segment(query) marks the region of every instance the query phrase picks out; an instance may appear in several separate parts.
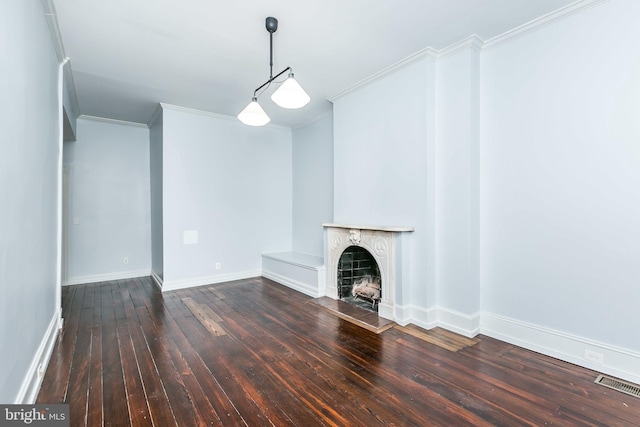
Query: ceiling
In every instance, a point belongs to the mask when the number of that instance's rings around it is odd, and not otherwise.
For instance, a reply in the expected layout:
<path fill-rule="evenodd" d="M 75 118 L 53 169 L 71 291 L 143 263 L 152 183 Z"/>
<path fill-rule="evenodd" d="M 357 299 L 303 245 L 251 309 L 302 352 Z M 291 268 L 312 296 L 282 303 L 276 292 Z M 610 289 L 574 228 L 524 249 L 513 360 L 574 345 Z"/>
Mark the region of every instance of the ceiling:
<path fill-rule="evenodd" d="M 146 124 L 159 102 L 231 116 L 237 115 L 249 102 L 254 90 L 269 78 L 269 36 L 264 22 L 267 15 L 279 19 L 279 29 L 274 35 L 274 74 L 288 66 L 292 67 L 298 81 L 311 96 L 312 102 L 301 110 L 283 110 L 271 102 L 268 91 L 259 101 L 275 124 L 297 128 L 331 111 L 330 97 L 420 50 L 429 47 L 440 50 L 473 34 L 487 40 L 575 1 L 571 0 L 274 0 L 215 1 L 211 0 L 53 0 L 65 53 L 70 59 L 81 114 Z"/>

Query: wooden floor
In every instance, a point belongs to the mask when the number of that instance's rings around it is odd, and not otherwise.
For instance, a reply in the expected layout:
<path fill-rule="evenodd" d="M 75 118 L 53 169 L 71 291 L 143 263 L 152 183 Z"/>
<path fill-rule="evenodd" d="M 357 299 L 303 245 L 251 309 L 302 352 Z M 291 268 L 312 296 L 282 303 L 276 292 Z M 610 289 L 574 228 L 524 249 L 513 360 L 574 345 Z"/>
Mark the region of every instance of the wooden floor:
<path fill-rule="evenodd" d="M 221 425 L 236 426 L 370 426 L 385 425 L 404 426 L 563 425 L 640 426 L 640 399 L 593 384 L 597 373 L 483 336 L 469 342 L 445 331 L 393 327 L 377 335 L 337 317 L 317 305 L 304 303 L 310 298 L 265 279 L 257 278 L 160 294 L 149 278 L 142 278 L 63 288 L 64 328 L 54 350 L 38 398 L 38 403 L 70 403 L 71 426 L 173 426 Z"/>

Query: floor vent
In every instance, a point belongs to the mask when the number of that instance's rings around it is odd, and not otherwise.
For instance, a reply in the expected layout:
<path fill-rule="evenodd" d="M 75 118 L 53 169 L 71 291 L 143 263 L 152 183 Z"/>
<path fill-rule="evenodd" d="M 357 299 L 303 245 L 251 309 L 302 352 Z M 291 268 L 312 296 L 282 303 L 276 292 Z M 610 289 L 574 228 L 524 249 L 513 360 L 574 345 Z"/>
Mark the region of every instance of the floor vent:
<path fill-rule="evenodd" d="M 596 378 L 595 383 L 624 393 L 633 396 L 640 398 L 640 386 L 635 384 L 630 383 L 602 375 L 600 375 Z"/>

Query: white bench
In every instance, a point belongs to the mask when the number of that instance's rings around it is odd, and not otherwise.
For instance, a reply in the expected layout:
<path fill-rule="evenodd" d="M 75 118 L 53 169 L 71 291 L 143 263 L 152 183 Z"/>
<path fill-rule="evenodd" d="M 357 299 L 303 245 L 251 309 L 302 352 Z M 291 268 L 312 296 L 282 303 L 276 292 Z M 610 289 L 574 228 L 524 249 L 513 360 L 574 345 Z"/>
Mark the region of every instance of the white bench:
<path fill-rule="evenodd" d="M 324 264 L 324 258 L 297 252 L 280 252 L 278 253 L 268 253 L 262 254 L 262 276 L 277 282 L 298 291 L 313 297 L 317 297 L 324 296 L 326 283 L 326 270 Z"/>

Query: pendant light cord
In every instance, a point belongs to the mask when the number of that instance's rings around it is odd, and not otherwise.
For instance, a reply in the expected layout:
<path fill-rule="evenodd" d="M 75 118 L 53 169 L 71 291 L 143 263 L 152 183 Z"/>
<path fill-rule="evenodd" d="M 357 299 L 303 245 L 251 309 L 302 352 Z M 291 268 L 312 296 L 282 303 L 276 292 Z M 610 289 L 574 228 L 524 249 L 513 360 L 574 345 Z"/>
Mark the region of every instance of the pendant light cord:
<path fill-rule="evenodd" d="M 260 86 L 254 90 L 254 98 L 257 98 L 256 93 L 257 95 L 257 92 L 271 84 L 271 83 L 283 74 L 288 71 L 292 71 L 291 67 L 287 67 L 276 75 L 269 78 L 269 80 L 264 83 Z"/>
<path fill-rule="evenodd" d="M 269 32 L 270 36 L 270 83 L 273 79 L 273 32 Z"/>

